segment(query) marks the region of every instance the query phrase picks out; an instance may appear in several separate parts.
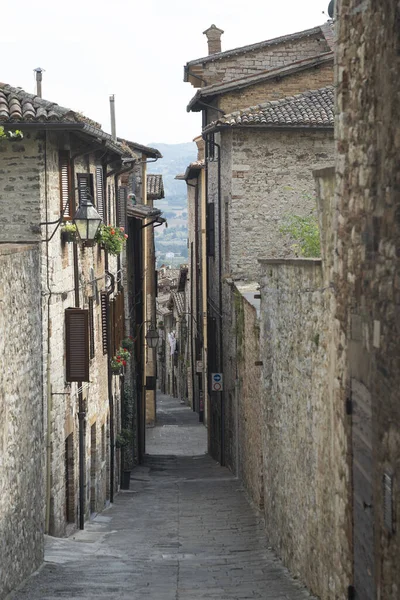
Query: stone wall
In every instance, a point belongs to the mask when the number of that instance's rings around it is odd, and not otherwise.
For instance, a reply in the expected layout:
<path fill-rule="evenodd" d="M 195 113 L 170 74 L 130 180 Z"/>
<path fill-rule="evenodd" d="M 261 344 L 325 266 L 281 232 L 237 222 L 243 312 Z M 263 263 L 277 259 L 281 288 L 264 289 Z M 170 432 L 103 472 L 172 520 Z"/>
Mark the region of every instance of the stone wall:
<path fill-rule="evenodd" d="M 400 406 L 399 399 L 400 377 L 400 340 L 399 333 L 400 275 L 399 265 L 400 249 L 399 151 L 400 81 L 398 76 L 400 65 L 398 26 L 399 20 L 399 5 L 395 2 L 376 3 L 356 0 L 340 0 L 337 24 L 338 41 L 337 64 L 337 207 L 339 224 L 335 251 L 338 265 L 337 288 L 337 317 L 349 344 L 349 370 L 352 376 L 351 385 L 355 403 L 353 409 L 353 431 L 358 427 L 360 406 L 371 416 L 369 433 L 365 435 L 367 466 L 367 476 L 363 481 L 363 490 L 358 489 L 360 471 L 355 464 L 356 495 L 355 500 L 355 538 L 362 545 L 355 548 L 354 585 L 357 593 L 388 600 L 398 599 L 400 592 L 400 576 L 398 566 L 400 539 L 391 515 L 398 519 L 400 512 Z M 383 485 L 384 479 L 392 484 L 393 489 Z M 369 511 L 363 510 L 363 502 L 370 506 Z M 368 513 L 368 525 L 362 523 Z"/>
<path fill-rule="evenodd" d="M 270 69 L 281 67 L 302 59 L 314 57 L 323 53 L 329 52 L 330 48 L 322 33 L 318 33 L 305 37 L 296 40 L 286 41 L 243 53 L 217 58 L 214 60 L 203 64 L 202 78 L 206 81 L 207 85 L 235 79 Z"/>
<path fill-rule="evenodd" d="M 0 242 L 38 241 L 40 237 L 40 231 L 39 224 L 41 215 L 39 202 L 40 192 L 40 178 L 44 163 L 43 142 L 40 135 L 33 133 L 25 133 L 25 137 L 18 141 L 1 141 L 0 146 L 0 196 L 2 207 L 0 218 Z"/>
<path fill-rule="evenodd" d="M 0 244 L 0 269 L 2 280 L 0 291 L 0 512 L 0 593 L 1 599 L 39 566 L 43 559 L 43 524 L 44 486 L 42 474 L 43 438 L 41 340 L 40 289 L 40 270 L 39 249 L 37 245 Z"/>
<path fill-rule="evenodd" d="M 281 98 L 294 95 L 305 91 L 318 89 L 330 85 L 334 83 L 333 58 L 330 63 L 311 68 L 297 73 L 279 78 L 275 78 L 262 83 L 255 84 L 234 92 L 225 93 L 220 97 L 218 107 L 228 113 L 269 101 L 281 99 Z"/>
<path fill-rule="evenodd" d="M 237 474 L 244 484 L 247 492 L 253 503 L 259 508 L 263 508 L 264 498 L 263 473 L 262 418 L 262 396 L 260 356 L 260 342 L 259 301 L 254 296 L 259 294 L 257 284 L 243 285 L 237 284 L 233 289 L 235 310 L 235 323 L 237 368 L 236 397 L 238 406 L 237 423 Z"/>
<path fill-rule="evenodd" d="M 265 516 L 267 532 L 270 541 L 290 570 L 297 576 L 322 600 L 334 600 L 345 597 L 351 576 L 351 520 L 349 516 L 348 494 L 350 479 L 346 417 L 334 374 L 337 368 L 335 338 L 331 312 L 333 289 L 325 283 L 320 261 L 311 259 L 266 260 L 262 260 L 261 298 L 261 359 L 263 363 L 263 441 Z"/>
<path fill-rule="evenodd" d="M 283 218 L 288 215 L 308 215 L 315 210 L 315 186 L 311 170 L 312 166 L 321 166 L 331 163 L 333 158 L 333 131 L 311 130 L 276 131 L 264 129 L 254 130 L 236 129 L 222 135 L 222 171 L 224 195 L 223 200 L 224 245 L 226 249 L 224 272 L 235 279 L 257 280 L 259 272 L 257 257 L 293 257 L 292 241 L 278 230 Z"/>

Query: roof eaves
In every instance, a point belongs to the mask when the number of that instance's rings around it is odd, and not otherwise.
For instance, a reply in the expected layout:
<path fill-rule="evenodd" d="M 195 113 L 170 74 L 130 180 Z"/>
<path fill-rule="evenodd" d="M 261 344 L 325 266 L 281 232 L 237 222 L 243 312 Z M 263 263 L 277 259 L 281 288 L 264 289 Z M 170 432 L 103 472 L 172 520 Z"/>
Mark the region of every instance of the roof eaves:
<path fill-rule="evenodd" d="M 203 110 L 200 102 L 202 98 L 214 97 L 228 92 L 235 91 L 264 82 L 269 79 L 282 78 L 331 62 L 334 60 L 334 55 L 331 51 L 309 58 L 300 60 L 285 66 L 269 70 L 262 71 L 240 78 L 204 87 L 199 89 L 190 101 L 187 107 L 187 112 Z"/>
<path fill-rule="evenodd" d="M 158 149 L 150 147 L 134 142 L 127 140 L 123 138 L 117 138 L 118 142 L 126 143 L 131 149 L 136 150 L 144 154 L 150 158 L 158 158 L 156 159 L 162 158 L 162 154 Z"/>

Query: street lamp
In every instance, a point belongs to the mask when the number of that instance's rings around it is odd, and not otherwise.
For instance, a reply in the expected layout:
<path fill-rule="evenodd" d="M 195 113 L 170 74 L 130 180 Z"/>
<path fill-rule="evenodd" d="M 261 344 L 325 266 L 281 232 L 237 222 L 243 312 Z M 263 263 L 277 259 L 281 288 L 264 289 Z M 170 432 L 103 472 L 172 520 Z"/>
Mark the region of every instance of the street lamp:
<path fill-rule="evenodd" d="M 85 194 L 85 196 L 82 200 L 75 214 L 73 221 L 76 227 L 79 237 L 82 242 L 90 242 L 94 241 L 97 232 L 100 226 L 102 219 L 98 212 L 97 212 L 89 198 L 89 194 Z"/>
<path fill-rule="evenodd" d="M 148 329 L 148 330 L 145 337 L 146 339 L 147 344 L 149 348 L 156 348 L 158 344 L 159 339 L 159 335 L 157 330 L 152 327 Z"/>

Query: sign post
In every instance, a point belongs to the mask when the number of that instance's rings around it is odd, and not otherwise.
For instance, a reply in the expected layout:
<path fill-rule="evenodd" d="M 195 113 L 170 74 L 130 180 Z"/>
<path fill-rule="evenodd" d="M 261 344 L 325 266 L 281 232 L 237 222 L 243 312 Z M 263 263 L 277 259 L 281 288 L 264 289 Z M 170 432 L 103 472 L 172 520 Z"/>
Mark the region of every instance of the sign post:
<path fill-rule="evenodd" d="M 223 391 L 223 374 L 221 373 L 212 373 L 211 376 L 211 391 L 215 392 L 219 392 Z"/>

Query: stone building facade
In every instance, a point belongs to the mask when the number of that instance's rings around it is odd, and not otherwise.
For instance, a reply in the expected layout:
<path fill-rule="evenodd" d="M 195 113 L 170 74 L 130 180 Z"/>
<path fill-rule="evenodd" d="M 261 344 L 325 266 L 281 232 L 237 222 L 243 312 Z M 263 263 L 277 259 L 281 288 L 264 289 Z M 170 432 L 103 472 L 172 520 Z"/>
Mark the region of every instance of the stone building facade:
<path fill-rule="evenodd" d="M 0 244 L 0 268 L 2 283 L 0 291 L 0 388 L 1 392 L 0 411 L 0 599 L 4 598 L 10 591 L 40 565 L 43 559 L 44 493 L 43 468 L 44 460 L 41 362 L 40 259 L 40 249 L 38 244 Z"/>
<path fill-rule="evenodd" d="M 130 328 L 144 322 L 143 303 L 136 301 L 142 294 L 142 265 L 137 265 L 137 257 L 142 256 L 142 223 L 152 215 L 150 210 L 136 208 L 129 216 L 128 187 L 122 176 L 134 172 L 136 162 L 146 177 L 145 163 L 149 156 L 160 155 L 156 150 L 133 144 L 135 151 L 102 131 L 99 126 L 71 110 L 2 84 L 0 90 L 3 125 L 5 130 L 19 128 L 23 139 L 5 141 L 0 148 L 0 195 L 3 201 L 1 243 L 37 243 L 39 248 L 38 281 L 41 305 L 35 313 L 41 324 L 41 333 L 36 338 L 40 353 L 37 370 L 32 377 L 40 379 L 42 418 L 41 451 L 38 458 L 42 473 L 44 504 L 37 519 L 28 524 L 22 517 L 21 526 L 29 528 L 42 521 L 45 525 L 37 530 L 38 539 L 44 532 L 58 536 L 65 535 L 108 505 L 121 485 L 121 452 L 116 443 L 123 415 L 121 403 L 125 381 L 124 374 L 113 374 L 111 360 L 116 355 L 124 337 L 135 332 Z M 64 230 L 65 222 L 71 221 L 77 208 L 87 197 L 91 200 L 104 223 L 113 225 L 111 236 L 120 227 L 123 232 L 129 227 L 132 238 L 119 255 L 109 251 L 106 242 L 80 245 L 76 237 L 71 240 Z M 135 296 L 135 319 L 131 316 L 131 290 Z M 131 380 L 143 383 L 143 378 L 131 373 Z M 24 572 L 16 568 L 14 584 Z M 32 501 L 36 501 L 37 486 L 33 486 Z M 14 550 L 11 543 L 5 555 Z M 26 501 L 21 491 L 20 503 Z M 143 391 L 140 386 L 139 394 L 142 401 Z"/>
<path fill-rule="evenodd" d="M 400 512 L 399 458 L 400 454 L 399 359 L 399 265 L 400 215 L 398 158 L 399 152 L 399 43 L 398 30 L 399 8 L 396 3 L 377 3 L 342 0 L 338 3 L 337 22 L 337 112 L 336 131 L 337 143 L 335 208 L 338 216 L 336 263 L 337 307 L 336 316 L 348 343 L 348 363 L 347 392 L 352 401 L 352 498 L 354 530 L 354 592 L 357 599 L 396 599 L 400 593 L 400 579 L 398 565 L 400 546 L 397 522 Z"/>

